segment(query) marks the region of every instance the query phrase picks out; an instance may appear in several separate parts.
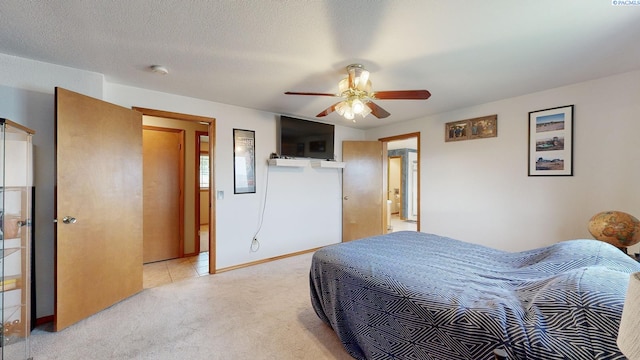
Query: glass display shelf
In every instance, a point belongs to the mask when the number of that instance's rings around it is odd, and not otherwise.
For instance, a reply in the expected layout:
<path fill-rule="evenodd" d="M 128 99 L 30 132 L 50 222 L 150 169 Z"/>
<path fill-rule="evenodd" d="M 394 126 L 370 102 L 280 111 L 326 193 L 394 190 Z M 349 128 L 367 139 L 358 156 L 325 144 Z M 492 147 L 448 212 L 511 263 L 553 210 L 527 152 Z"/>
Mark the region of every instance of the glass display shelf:
<path fill-rule="evenodd" d="M 31 220 L 33 212 L 33 180 L 32 141 L 33 131 L 10 120 L 0 118 L 0 300 L 0 311 L 2 322 L 0 326 L 0 360 L 30 359 L 29 337 L 31 329 L 31 251 L 32 233 Z"/>

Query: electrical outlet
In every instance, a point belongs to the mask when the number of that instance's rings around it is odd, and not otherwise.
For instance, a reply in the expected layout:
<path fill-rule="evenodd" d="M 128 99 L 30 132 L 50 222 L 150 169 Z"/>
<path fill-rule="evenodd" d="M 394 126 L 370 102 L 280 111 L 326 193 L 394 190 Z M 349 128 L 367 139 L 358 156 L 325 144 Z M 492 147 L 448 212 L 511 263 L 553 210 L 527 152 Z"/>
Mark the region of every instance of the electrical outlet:
<path fill-rule="evenodd" d="M 260 247 L 260 243 L 257 238 L 257 236 L 254 236 L 252 240 L 250 248 L 251 252 L 257 252 Z"/>

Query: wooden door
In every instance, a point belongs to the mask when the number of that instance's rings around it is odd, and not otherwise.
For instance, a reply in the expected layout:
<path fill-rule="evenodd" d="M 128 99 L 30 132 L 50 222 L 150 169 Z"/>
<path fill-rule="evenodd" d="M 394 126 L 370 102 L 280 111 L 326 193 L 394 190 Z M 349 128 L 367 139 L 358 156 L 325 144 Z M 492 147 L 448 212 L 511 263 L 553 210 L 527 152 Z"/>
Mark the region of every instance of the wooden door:
<path fill-rule="evenodd" d="M 143 262 L 147 263 L 181 257 L 183 252 L 184 235 L 184 224 L 183 217 L 184 211 L 183 188 L 184 160 L 183 151 L 184 131 L 179 129 L 173 129 L 144 126 L 143 133 Z"/>
<path fill-rule="evenodd" d="M 343 242 L 371 236 L 383 234 L 386 225 L 385 216 L 386 212 L 384 190 L 386 186 L 384 176 L 384 143 L 377 141 L 344 141 L 342 158 L 346 165 L 343 171 Z"/>
<path fill-rule="evenodd" d="M 55 298 L 54 330 L 59 331 L 116 303 L 142 290 L 142 117 L 140 113 L 60 88 L 56 88 L 56 207 Z"/>

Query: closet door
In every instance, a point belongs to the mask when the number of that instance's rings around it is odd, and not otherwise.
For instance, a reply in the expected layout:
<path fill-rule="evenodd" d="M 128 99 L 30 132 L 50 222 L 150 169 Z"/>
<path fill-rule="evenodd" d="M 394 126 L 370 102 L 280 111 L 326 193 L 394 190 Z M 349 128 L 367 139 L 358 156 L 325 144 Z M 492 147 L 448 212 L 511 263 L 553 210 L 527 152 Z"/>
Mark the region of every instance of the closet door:
<path fill-rule="evenodd" d="M 183 185 L 184 171 L 184 145 L 184 130 L 143 126 L 143 196 L 144 200 L 143 211 L 143 263 L 147 263 L 178 258 L 183 255 L 184 213 Z"/>

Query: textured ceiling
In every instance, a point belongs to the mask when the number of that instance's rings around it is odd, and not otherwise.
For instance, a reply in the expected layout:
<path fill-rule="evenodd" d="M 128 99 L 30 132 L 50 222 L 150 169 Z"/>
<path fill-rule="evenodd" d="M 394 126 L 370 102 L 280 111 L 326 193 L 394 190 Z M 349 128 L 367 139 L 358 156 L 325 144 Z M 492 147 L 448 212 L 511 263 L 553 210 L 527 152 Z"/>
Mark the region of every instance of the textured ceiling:
<path fill-rule="evenodd" d="M 373 1 L 367 0 L 293 0 L 195 1 L 173 0 L 115 0 L 107 1 L 67 0 L 45 1 L 3 0 L 0 4 L 0 52 L 104 74 L 106 81 L 310 119 L 338 100 L 330 97 L 286 96 L 284 91 L 337 92 L 337 83 L 345 74 L 344 66 L 361 62 L 370 72 L 374 90 L 428 89 L 433 95 L 428 101 L 402 100 L 380 100 L 376 103 L 392 114 L 384 120 L 369 116 L 353 124 L 333 113 L 322 120 L 340 125 L 369 128 L 624 72 L 640 69 L 640 6 L 614 6 L 612 0 L 488 0 L 484 1 L 402 0 Z M 164 65 L 171 72 L 160 77 L 148 69 L 153 64 Z"/>

